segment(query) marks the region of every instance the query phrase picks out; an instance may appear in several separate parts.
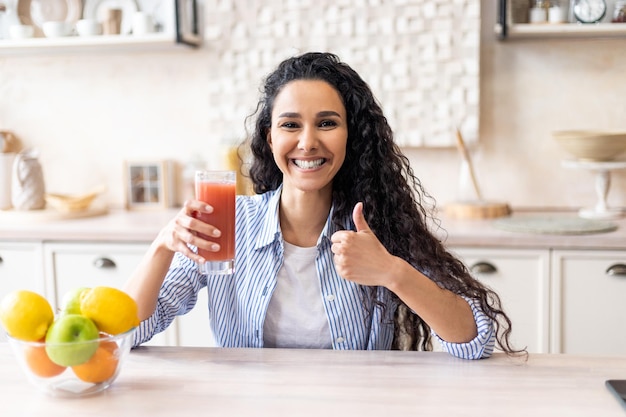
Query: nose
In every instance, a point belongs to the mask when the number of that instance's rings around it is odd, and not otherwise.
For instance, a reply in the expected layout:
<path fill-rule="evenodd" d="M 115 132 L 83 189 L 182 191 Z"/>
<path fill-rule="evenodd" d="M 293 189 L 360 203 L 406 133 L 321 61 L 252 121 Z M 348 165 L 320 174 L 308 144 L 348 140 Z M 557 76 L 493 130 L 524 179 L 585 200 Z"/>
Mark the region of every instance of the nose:
<path fill-rule="evenodd" d="M 298 148 L 306 152 L 309 152 L 317 148 L 318 144 L 318 140 L 316 130 L 311 127 L 306 127 L 301 130 L 298 140 Z"/>

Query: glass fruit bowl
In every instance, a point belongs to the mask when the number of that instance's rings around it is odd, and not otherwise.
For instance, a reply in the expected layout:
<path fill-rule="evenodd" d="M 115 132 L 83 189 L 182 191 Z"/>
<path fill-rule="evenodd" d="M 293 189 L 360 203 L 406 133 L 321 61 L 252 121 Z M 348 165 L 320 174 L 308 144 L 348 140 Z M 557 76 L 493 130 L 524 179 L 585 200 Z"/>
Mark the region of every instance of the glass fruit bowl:
<path fill-rule="evenodd" d="M 98 339 L 88 341 L 59 343 L 29 342 L 16 339 L 7 335 L 7 339 L 18 361 L 20 367 L 30 382 L 40 390 L 52 396 L 77 397 L 91 395 L 107 389 L 116 379 L 131 348 L 135 329 L 134 328 L 126 332 L 113 336 L 102 333 Z M 54 357 L 57 363 L 52 361 L 49 357 Z"/>

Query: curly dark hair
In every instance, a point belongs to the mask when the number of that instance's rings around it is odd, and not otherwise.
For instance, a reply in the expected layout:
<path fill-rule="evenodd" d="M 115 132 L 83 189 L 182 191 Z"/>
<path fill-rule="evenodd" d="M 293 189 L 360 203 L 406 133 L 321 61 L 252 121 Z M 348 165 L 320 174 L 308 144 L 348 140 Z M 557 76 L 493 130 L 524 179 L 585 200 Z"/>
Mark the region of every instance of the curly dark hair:
<path fill-rule="evenodd" d="M 341 228 L 351 216 L 354 205 L 361 201 L 364 205 L 364 215 L 371 229 L 390 253 L 404 259 L 443 288 L 478 301 L 485 314 L 495 321 L 497 345 L 506 353 L 521 352 L 513 348 L 509 339 L 512 325 L 510 320 L 503 310 L 498 295 L 471 276 L 465 265 L 448 251 L 429 229 L 428 224 L 440 225 L 434 214 L 434 200 L 425 190 L 413 171 L 408 160 L 394 142 L 392 130 L 369 86 L 352 68 L 330 53 L 311 52 L 285 60 L 266 78 L 256 110 L 248 119 L 256 115 L 254 129 L 248 142 L 252 155 L 249 173 L 254 189 L 258 194 L 277 189 L 283 181 L 283 175 L 276 164 L 266 137 L 271 125 L 271 114 L 276 96 L 287 83 L 296 80 L 322 80 L 333 86 L 342 99 L 347 113 L 348 133 L 345 161 L 333 180 L 333 223 Z M 392 348 L 404 350 L 432 350 L 430 327 L 394 294 L 399 304 L 394 317 L 395 334 Z M 364 287 L 364 291 L 369 291 L 371 299 L 376 299 L 377 287 Z"/>

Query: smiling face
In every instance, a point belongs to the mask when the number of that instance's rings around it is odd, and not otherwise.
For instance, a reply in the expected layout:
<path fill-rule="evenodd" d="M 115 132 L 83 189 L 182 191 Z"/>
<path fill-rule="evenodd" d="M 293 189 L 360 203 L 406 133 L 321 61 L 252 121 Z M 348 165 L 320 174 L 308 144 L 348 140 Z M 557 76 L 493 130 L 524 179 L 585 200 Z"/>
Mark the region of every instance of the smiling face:
<path fill-rule="evenodd" d="M 341 167 L 345 159 L 348 131 L 346 110 L 337 91 L 328 82 L 317 80 L 296 80 L 285 85 L 275 99 L 271 117 L 271 126 L 267 137 L 276 163 L 283 174 L 284 190 L 295 189 L 305 192 L 322 192 L 330 194 L 332 190 L 332 180 Z"/>

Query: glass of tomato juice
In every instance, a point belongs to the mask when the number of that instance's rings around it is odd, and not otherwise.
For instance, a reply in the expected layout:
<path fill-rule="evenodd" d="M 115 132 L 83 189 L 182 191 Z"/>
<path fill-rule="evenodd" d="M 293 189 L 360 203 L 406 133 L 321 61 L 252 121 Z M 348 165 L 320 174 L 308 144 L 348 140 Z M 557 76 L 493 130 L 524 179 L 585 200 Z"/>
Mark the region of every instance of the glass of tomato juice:
<path fill-rule="evenodd" d="M 205 213 L 198 213 L 196 217 L 220 230 L 221 235 L 217 237 L 202 235 L 205 239 L 216 242 L 220 245 L 220 251 L 214 252 L 198 248 L 198 253 L 207 261 L 202 264 L 198 263 L 197 267 L 202 274 L 213 275 L 225 275 L 234 273 L 235 243 L 235 206 L 236 184 L 236 171 L 226 171 L 198 170 L 195 176 L 195 183 L 196 199 L 204 202 L 213 207 L 213 212 L 209 214 Z"/>

